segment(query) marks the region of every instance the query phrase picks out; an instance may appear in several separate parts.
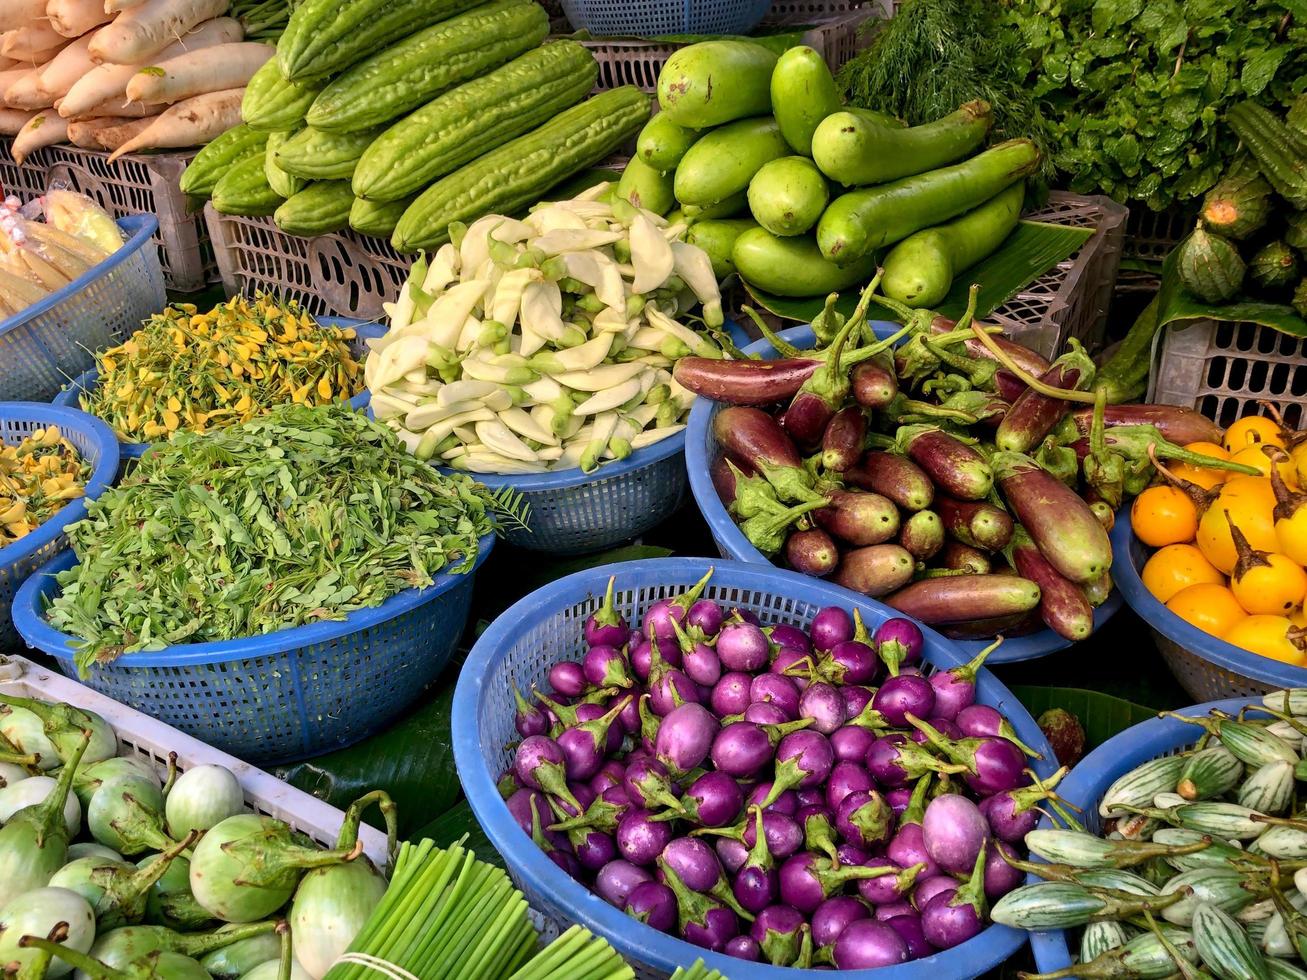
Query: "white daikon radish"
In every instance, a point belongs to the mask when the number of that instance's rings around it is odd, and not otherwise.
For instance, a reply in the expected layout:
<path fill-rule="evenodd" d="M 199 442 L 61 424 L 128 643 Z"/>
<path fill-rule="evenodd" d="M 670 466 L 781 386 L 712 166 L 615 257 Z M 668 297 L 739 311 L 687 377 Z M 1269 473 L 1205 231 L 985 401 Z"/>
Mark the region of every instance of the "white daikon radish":
<path fill-rule="evenodd" d="M 33 110 L 48 108 L 53 104 L 54 98 L 43 93 L 39 83 L 40 68 L 24 71 L 7 84 L 4 90 L 4 102 L 7 107 L 20 109 Z"/>
<path fill-rule="evenodd" d="M 46 11 L 50 24 L 57 33 L 69 38 L 77 38 L 112 19 L 112 14 L 105 12 L 102 0 L 47 0 Z"/>
<path fill-rule="evenodd" d="M 129 9 L 120 14 L 98 35 L 91 47 L 91 55 L 98 61 L 119 64 L 137 64 L 152 58 L 189 30 L 209 19 L 218 17 L 228 10 L 230 0 L 147 0 L 143 4 Z"/>
<path fill-rule="evenodd" d="M 0 71 L 7 71 L 13 69 L 31 67 L 25 65 L 16 59 L 6 58 L 0 55 Z"/>
<path fill-rule="evenodd" d="M 196 146 L 207 143 L 241 122 L 240 107 L 245 88 L 236 88 L 201 95 L 176 103 L 167 109 L 143 132 L 114 151 L 109 158 L 112 160 L 125 153 L 147 148 L 176 148 Z"/>
<path fill-rule="evenodd" d="M 8 108 L 0 108 L 0 135 L 7 136 L 15 136 L 35 114 L 34 112 Z"/>
<path fill-rule="evenodd" d="M 64 97 L 72 86 L 89 71 L 96 67 L 90 58 L 88 48 L 94 34 L 90 33 L 72 42 L 47 64 L 37 69 L 38 87 L 42 92 L 50 97 L 50 104 Z"/>
<path fill-rule="evenodd" d="M 116 100 L 120 102 L 125 101 L 126 86 L 138 70 L 146 65 L 142 63 L 128 65 L 100 64 L 73 85 L 59 107 L 60 114 L 67 118 L 87 116 L 98 105 Z M 160 52 L 158 58 L 162 60 L 216 45 L 241 41 L 243 33 L 238 20 L 223 17 L 207 21 Z M 105 115 L 123 115 L 124 113 L 110 111 Z"/>
<path fill-rule="evenodd" d="M 40 20 L 6 33 L 0 51 L 4 56 L 17 59 L 34 59 L 37 55 L 54 48 L 60 48 L 69 40 L 60 34 L 45 20 Z"/>
<path fill-rule="evenodd" d="M 121 98 L 115 98 L 91 107 L 86 111 L 67 118 L 73 121 L 83 121 L 94 118 L 108 116 L 117 116 L 127 118 L 139 118 L 156 115 L 168 107 L 164 104 L 128 103 L 123 102 Z"/>
<path fill-rule="evenodd" d="M 15 161 L 21 166 L 26 157 L 38 149 L 66 141 L 67 137 L 67 122 L 50 109 L 38 113 L 27 122 L 16 136 L 12 145 L 12 154 Z"/>
<path fill-rule="evenodd" d="M 130 101 L 175 102 L 198 95 L 246 85 L 255 71 L 275 54 L 275 46 L 254 42 L 242 42 L 211 47 L 170 58 L 138 71 L 128 84 L 125 95 Z"/>
<path fill-rule="evenodd" d="M 136 119 L 120 118 L 116 125 L 100 127 L 94 134 L 94 138 L 97 142 L 96 149 L 113 151 L 124 145 L 146 130 L 159 116 L 155 115 Z M 72 126 L 77 124 L 70 124 L 70 132 Z"/>
<path fill-rule="evenodd" d="M 104 8 L 107 13 L 113 14 L 139 6 L 145 1 L 143 0 L 104 0 Z"/>
<path fill-rule="evenodd" d="M 46 17 L 46 0 L 0 0 L 0 31 L 9 31 L 22 27 Z"/>
<path fill-rule="evenodd" d="M 91 119 L 76 121 L 69 121 L 68 126 L 68 139 L 70 143 L 81 148 L 97 150 L 103 149 L 96 135 L 100 129 L 111 127 L 124 122 L 131 122 L 136 121 L 122 117 L 97 117 Z"/>
<path fill-rule="evenodd" d="M 0 101 L 2 103 L 9 87 L 27 75 L 33 72 L 32 68 L 25 66 L 10 68 L 0 71 Z"/>

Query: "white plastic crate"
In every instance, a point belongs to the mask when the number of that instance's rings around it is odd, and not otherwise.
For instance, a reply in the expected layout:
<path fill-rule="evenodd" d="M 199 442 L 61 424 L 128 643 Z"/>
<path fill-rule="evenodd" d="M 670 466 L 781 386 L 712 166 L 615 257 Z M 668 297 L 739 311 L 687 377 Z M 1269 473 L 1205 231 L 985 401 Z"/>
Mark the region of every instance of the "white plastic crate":
<path fill-rule="evenodd" d="M 246 804 L 252 811 L 279 819 L 323 846 L 334 848 L 344 814 L 339 810 L 257 768 L 102 695 L 66 677 L 19 656 L 0 657 L 0 693 L 66 703 L 100 714 L 118 734 L 121 755 L 133 755 L 147 760 L 162 775 L 167 769 L 169 753 L 176 752 L 179 771 L 205 764 L 223 765 L 235 775 L 245 794 Z M 363 823 L 358 832 L 365 854 L 379 867 L 384 867 L 388 858 L 385 834 Z"/>

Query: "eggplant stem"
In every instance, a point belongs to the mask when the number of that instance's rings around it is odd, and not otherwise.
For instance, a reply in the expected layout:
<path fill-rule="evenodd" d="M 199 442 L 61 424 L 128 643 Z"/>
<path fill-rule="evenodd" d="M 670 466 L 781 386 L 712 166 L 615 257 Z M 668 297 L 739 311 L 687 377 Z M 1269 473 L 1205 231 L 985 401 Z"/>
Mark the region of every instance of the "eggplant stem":
<path fill-rule="evenodd" d="M 755 309 L 746 305 L 741 308 L 744 313 L 750 317 L 763 335 L 782 356 L 792 358 L 805 356 L 802 351 L 781 338 L 762 318 Z"/>
<path fill-rule="evenodd" d="M 973 324 L 971 329 L 974 334 L 998 361 L 1002 366 L 1030 388 L 1040 394 L 1055 399 L 1093 405 L 1097 397 L 1090 393 L 1047 385 L 1024 370 L 977 324 Z"/>

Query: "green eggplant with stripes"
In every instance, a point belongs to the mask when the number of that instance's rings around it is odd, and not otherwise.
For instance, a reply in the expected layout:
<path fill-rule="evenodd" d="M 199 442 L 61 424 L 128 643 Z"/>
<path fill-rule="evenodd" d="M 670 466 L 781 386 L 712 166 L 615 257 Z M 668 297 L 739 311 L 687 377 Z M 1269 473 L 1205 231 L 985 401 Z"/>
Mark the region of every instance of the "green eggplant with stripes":
<path fill-rule="evenodd" d="M 1286 812 L 1292 802 L 1295 782 L 1294 765 L 1286 761 L 1279 760 L 1266 764 L 1251 772 L 1236 793 L 1236 803 L 1266 814 L 1280 815 Z"/>
<path fill-rule="evenodd" d="M 1170 894 L 1187 889 L 1191 892 L 1177 903 L 1162 910 L 1162 916 L 1173 924 L 1188 926 L 1192 921 L 1195 911 L 1199 905 L 1207 903 L 1232 913 L 1237 912 L 1256 901 L 1260 896 L 1243 873 L 1227 868 L 1203 868 L 1195 870 L 1183 872 L 1170 879 L 1161 889 L 1162 894 Z"/>
<path fill-rule="evenodd" d="M 1125 811 L 1118 811 L 1115 807 L 1122 806 L 1142 807 L 1151 804 L 1157 793 L 1174 790 L 1181 772 L 1187 761 L 1185 755 L 1163 756 L 1144 763 L 1115 780 L 1108 788 L 1098 806 L 1099 813 L 1104 819 L 1123 815 Z"/>
<path fill-rule="evenodd" d="M 1244 771 L 1243 763 L 1222 745 L 1214 745 L 1194 753 L 1188 759 L 1177 783 L 1176 792 L 1187 801 L 1207 800 L 1222 796 L 1237 786 Z"/>
<path fill-rule="evenodd" d="M 1192 931 L 1197 952 L 1204 966 L 1221 980 L 1271 980 L 1265 958 L 1249 938 L 1245 930 L 1225 912 L 1213 905 L 1204 903 L 1198 906 L 1193 916 Z"/>

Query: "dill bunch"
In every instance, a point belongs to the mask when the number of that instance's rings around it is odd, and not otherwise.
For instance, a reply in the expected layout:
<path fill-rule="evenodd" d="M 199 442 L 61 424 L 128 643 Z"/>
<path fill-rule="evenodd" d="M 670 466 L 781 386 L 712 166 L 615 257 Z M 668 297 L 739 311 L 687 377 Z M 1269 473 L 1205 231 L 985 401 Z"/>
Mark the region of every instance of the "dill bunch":
<path fill-rule="evenodd" d="M 1014 31 L 998 29 L 998 5 L 991 0 L 906 0 L 891 20 L 872 19 L 863 28 L 871 33 L 869 46 L 843 66 L 837 76 L 850 104 L 889 113 L 917 126 L 949 114 L 966 102 L 981 98 L 991 105 L 994 115 L 993 141 L 1023 137 L 1031 139 L 1042 152 L 1040 177 L 1048 179 L 1052 174 L 1051 130 L 1039 107 L 1010 68 L 1017 60 L 1019 40 Z"/>

